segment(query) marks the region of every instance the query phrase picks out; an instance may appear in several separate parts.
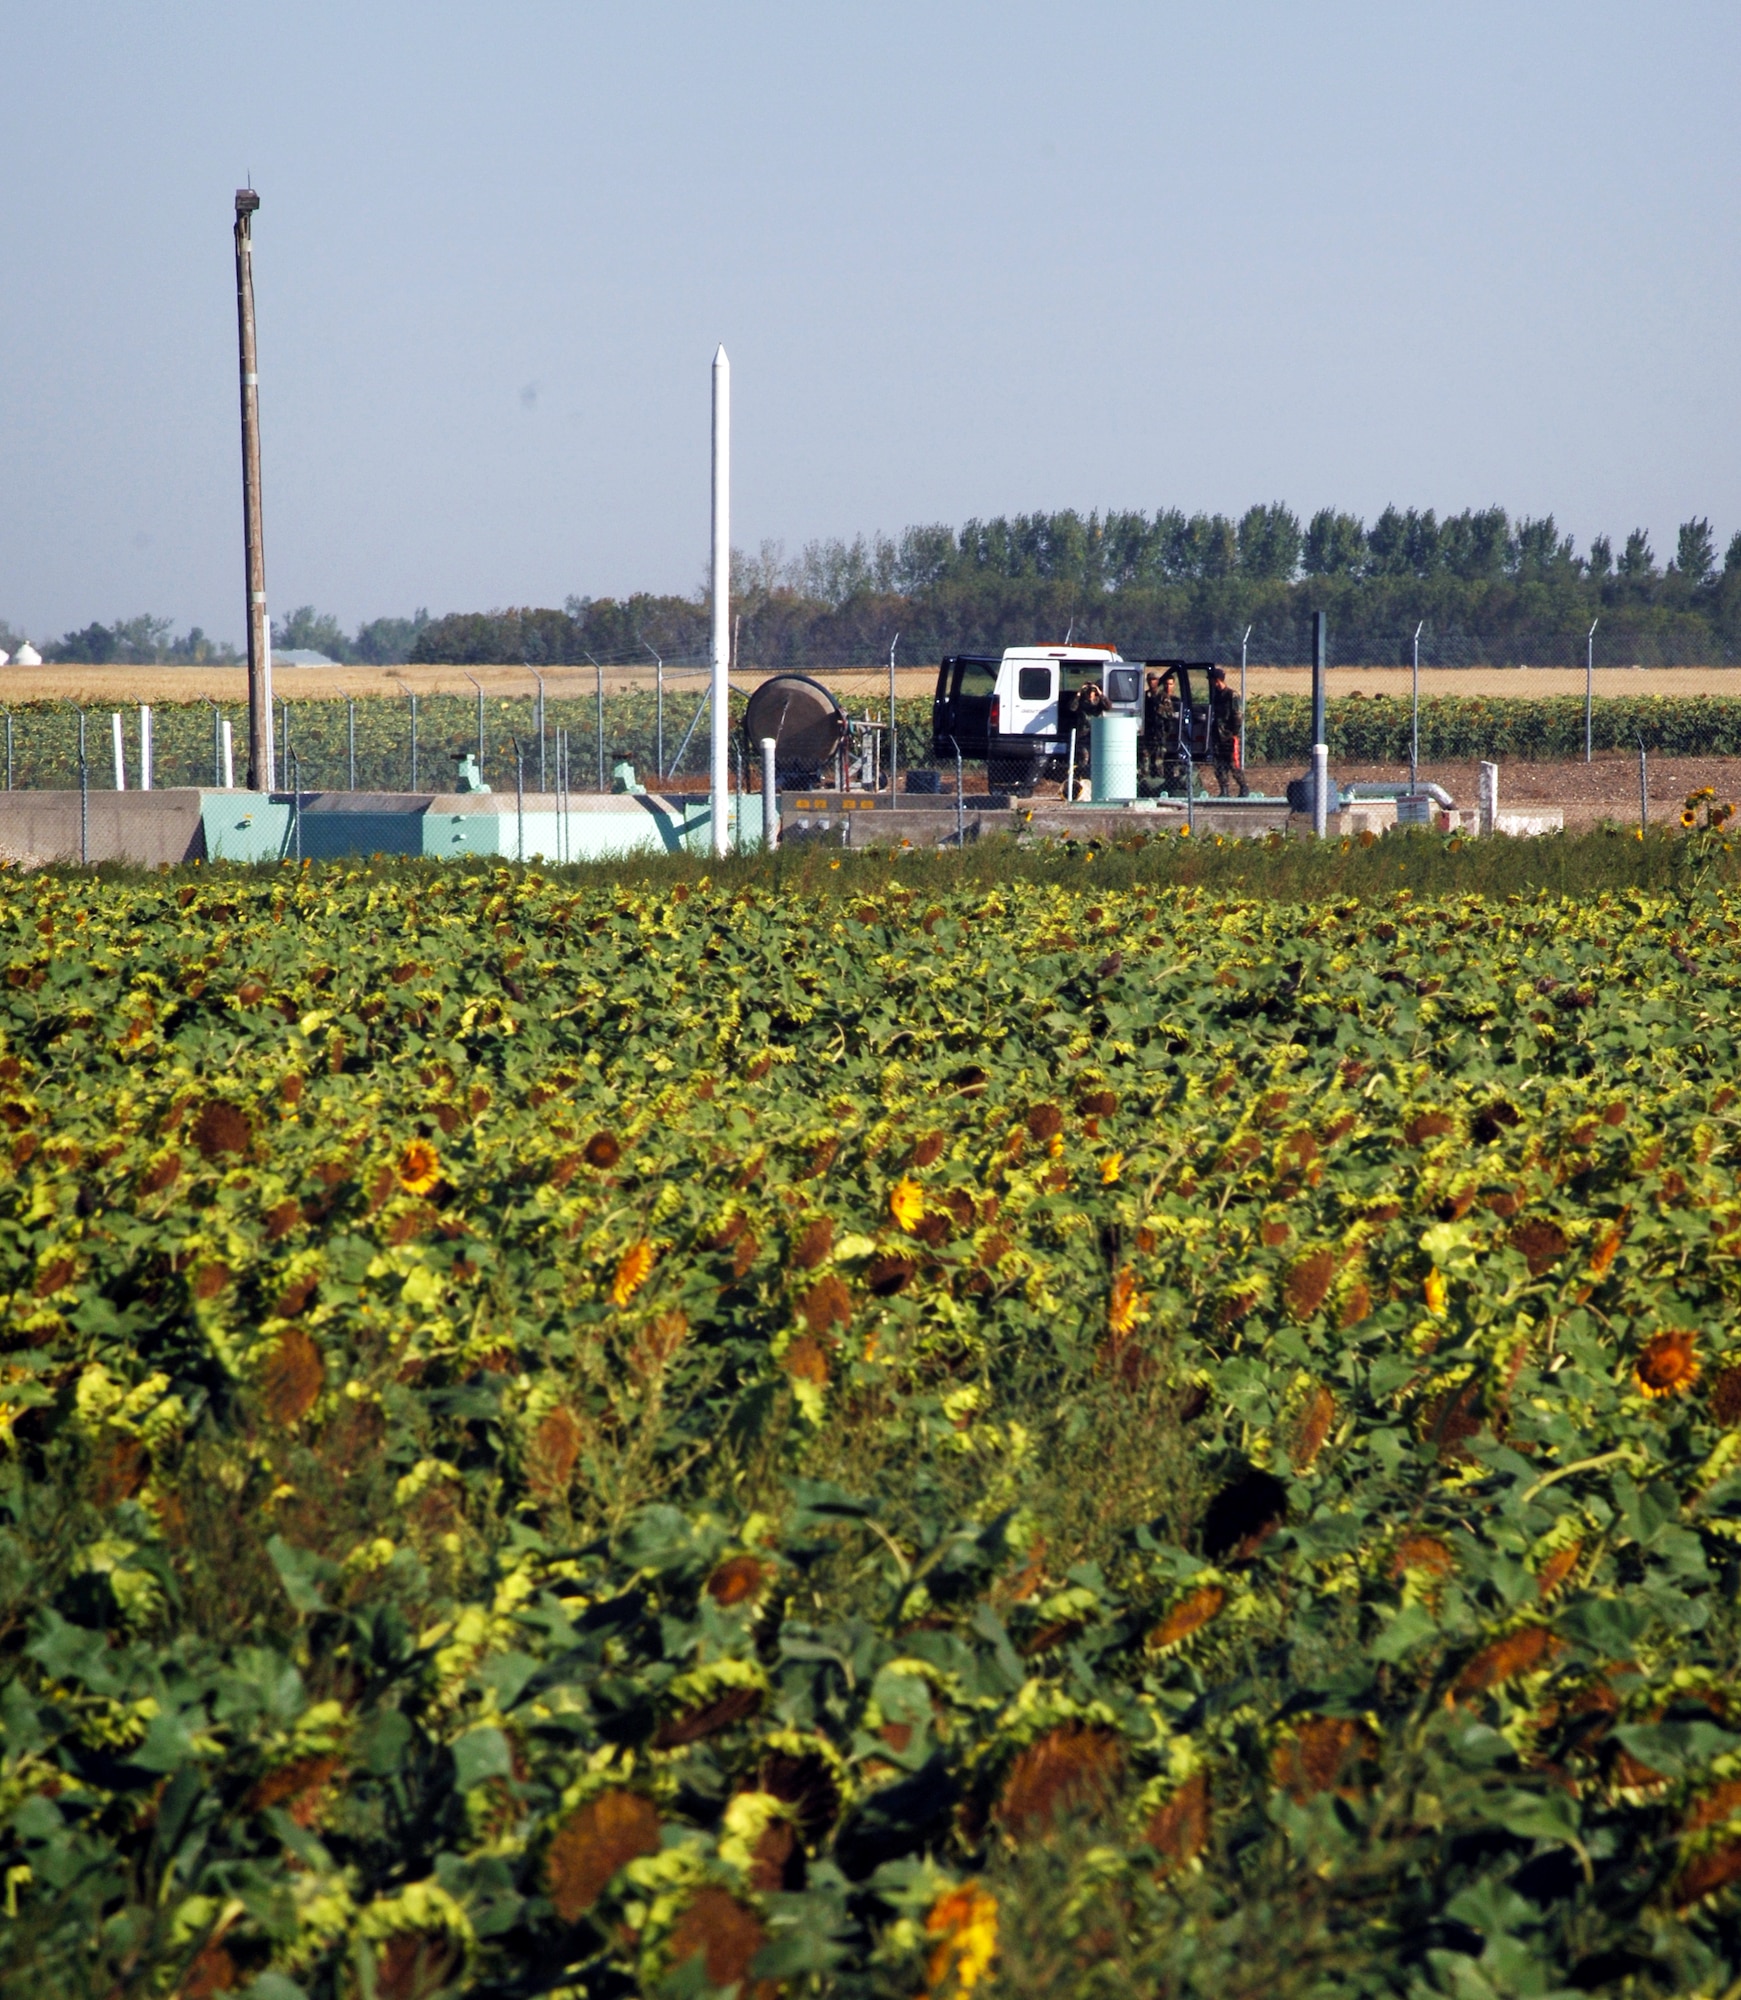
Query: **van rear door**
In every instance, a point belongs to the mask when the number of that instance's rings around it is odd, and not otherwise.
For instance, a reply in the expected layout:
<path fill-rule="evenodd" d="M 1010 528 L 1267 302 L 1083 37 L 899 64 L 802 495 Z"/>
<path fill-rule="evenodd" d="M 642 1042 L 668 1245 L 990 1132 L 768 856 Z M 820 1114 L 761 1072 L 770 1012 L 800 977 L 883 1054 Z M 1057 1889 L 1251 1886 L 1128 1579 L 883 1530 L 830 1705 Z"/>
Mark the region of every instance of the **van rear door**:
<path fill-rule="evenodd" d="M 1000 734 L 1028 737 L 1056 736 L 1058 723 L 1058 667 L 1054 662 L 1017 661 L 1008 664 L 1013 667 L 1013 680 L 1000 716 Z"/>
<path fill-rule="evenodd" d="M 943 661 L 934 708 L 932 757 L 939 762 L 958 753 L 965 758 L 985 758 L 988 750 L 993 696 L 996 692 L 999 661 L 985 657 L 957 656 Z"/>

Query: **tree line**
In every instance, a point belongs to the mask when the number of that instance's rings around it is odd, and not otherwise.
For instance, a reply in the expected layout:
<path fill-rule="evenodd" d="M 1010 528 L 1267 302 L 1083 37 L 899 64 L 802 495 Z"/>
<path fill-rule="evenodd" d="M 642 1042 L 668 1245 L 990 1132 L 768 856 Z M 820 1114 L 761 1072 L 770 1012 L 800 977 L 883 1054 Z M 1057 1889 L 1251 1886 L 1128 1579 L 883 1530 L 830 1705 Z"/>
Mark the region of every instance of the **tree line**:
<path fill-rule="evenodd" d="M 733 605 L 738 663 L 771 668 L 856 664 L 884 656 L 898 633 L 898 657 L 909 663 L 1038 640 L 1112 641 L 1129 656 L 1236 655 L 1249 627 L 1252 659 L 1295 664 L 1307 659 L 1309 613 L 1329 614 L 1333 658 L 1352 663 L 1405 663 L 1419 625 L 1422 662 L 1431 665 L 1582 663 L 1590 624 L 1598 623 L 1597 658 L 1614 664 L 1696 664 L 1741 662 L 1741 533 L 1720 560 L 1709 520 L 1682 523 L 1671 560 L 1661 564 L 1645 530 L 1595 538 L 1582 554 L 1551 516 L 1513 520 L 1499 506 L 1447 516 L 1390 506 L 1373 523 L 1327 508 L 1305 521 L 1277 502 L 1231 516 L 1179 512 L 1039 513 L 910 528 L 899 536 L 813 542 L 792 558 L 777 543 L 734 555 Z M 460 613 L 431 621 L 418 636 L 412 658 L 435 663 L 615 664 L 701 658 L 708 642 L 706 592 L 688 596 L 570 597 L 563 608 Z"/>
<path fill-rule="evenodd" d="M 41 648 L 45 662 L 144 665 L 234 665 L 244 657 L 232 643 L 212 639 L 196 624 L 183 635 L 174 634 L 171 620 L 147 613 L 106 624 L 96 621 Z M 409 617 L 383 617 L 361 624 L 354 635 L 347 635 L 337 619 L 305 604 L 272 625 L 272 644 L 276 650 L 306 649 L 320 652 L 341 663 L 404 664 L 430 615 L 422 608 Z M 23 637 L 0 620 L 0 645 L 14 654 Z"/>
<path fill-rule="evenodd" d="M 1333 659 L 1350 663 L 1406 663 L 1418 625 L 1424 665 L 1581 664 L 1593 621 L 1599 662 L 1649 665 L 1741 663 L 1741 532 L 1721 556 L 1708 518 L 1681 523 L 1671 557 L 1660 563 L 1646 529 L 1594 537 L 1582 553 L 1551 516 L 1512 518 L 1499 506 L 1447 515 L 1389 506 L 1372 522 L 1328 507 L 1303 520 L 1282 503 L 1267 503 L 1233 517 L 1217 513 L 1063 510 L 909 527 L 900 534 L 809 542 L 793 557 L 775 542 L 733 556 L 734 650 L 739 665 L 770 668 L 859 665 L 885 656 L 898 635 L 898 658 L 911 665 L 953 653 L 1065 638 L 1116 643 L 1129 657 L 1237 656 L 1248 632 L 1251 659 L 1291 665 L 1307 659 L 1309 613 L 1328 613 Z M 568 598 L 561 609 L 525 607 L 373 619 L 349 635 L 335 618 L 304 604 L 272 628 L 276 648 L 317 650 L 342 663 L 609 665 L 702 659 L 709 639 L 706 588 L 691 593 Z M 72 632 L 42 651 L 50 661 L 233 662 L 238 653 L 198 629 L 173 637 L 168 620 L 144 616 Z"/>

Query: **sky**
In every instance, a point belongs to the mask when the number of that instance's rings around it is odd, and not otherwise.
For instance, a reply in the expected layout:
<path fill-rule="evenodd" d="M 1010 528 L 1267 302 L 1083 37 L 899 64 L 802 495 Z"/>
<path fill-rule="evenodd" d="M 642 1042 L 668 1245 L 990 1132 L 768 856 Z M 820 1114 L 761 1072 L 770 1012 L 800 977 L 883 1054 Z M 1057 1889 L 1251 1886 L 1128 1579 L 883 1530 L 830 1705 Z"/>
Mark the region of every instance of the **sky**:
<path fill-rule="evenodd" d="M 1375 514 L 1387 504 L 1553 513 L 1579 540 L 1645 525 L 1663 558 L 1682 519 L 1709 516 L 1722 546 L 1741 525 L 1739 217 L 1741 10 L 1730 5 L 1288 0 L 736 4 L 463 4 L 0 1 L 0 617 L 37 638 L 147 610 L 240 643 L 244 629 L 234 273 L 233 190 L 254 181 L 268 601 L 363 618 L 698 587 L 707 555 L 709 362 L 723 340 L 734 365 L 734 540 L 745 548 L 1062 506 L 1239 511 L 1258 500 Z"/>

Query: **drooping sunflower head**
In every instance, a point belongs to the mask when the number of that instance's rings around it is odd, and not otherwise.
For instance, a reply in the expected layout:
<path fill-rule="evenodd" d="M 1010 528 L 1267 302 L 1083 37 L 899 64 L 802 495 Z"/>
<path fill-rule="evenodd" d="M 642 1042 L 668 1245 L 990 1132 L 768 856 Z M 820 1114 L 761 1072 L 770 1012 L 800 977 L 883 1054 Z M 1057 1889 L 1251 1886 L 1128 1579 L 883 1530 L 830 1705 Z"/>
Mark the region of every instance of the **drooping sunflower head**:
<path fill-rule="evenodd" d="M 441 1163 L 435 1147 L 426 1140 L 420 1138 L 409 1141 L 400 1152 L 396 1168 L 397 1177 L 403 1189 L 415 1194 L 427 1193 L 436 1186 L 441 1176 Z"/>
<path fill-rule="evenodd" d="M 1666 1329 L 1653 1336 L 1641 1352 L 1635 1364 L 1634 1375 L 1638 1386 L 1647 1397 L 1660 1398 L 1684 1393 L 1698 1377 L 1700 1370 L 1696 1350 L 1696 1334 L 1690 1329 Z"/>

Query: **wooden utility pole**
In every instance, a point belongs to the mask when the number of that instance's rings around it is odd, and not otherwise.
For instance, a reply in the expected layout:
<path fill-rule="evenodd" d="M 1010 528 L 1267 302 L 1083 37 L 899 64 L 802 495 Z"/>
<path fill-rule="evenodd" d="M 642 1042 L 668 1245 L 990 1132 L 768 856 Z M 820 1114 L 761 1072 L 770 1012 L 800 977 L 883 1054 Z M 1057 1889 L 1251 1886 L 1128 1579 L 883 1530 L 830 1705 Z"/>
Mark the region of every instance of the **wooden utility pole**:
<path fill-rule="evenodd" d="M 248 653 L 249 725 L 247 785 L 252 791 L 274 790 L 272 716 L 271 637 L 266 601 L 262 519 L 258 376 L 250 221 L 261 201 L 252 188 L 236 191 L 234 233 L 238 295 Z"/>

